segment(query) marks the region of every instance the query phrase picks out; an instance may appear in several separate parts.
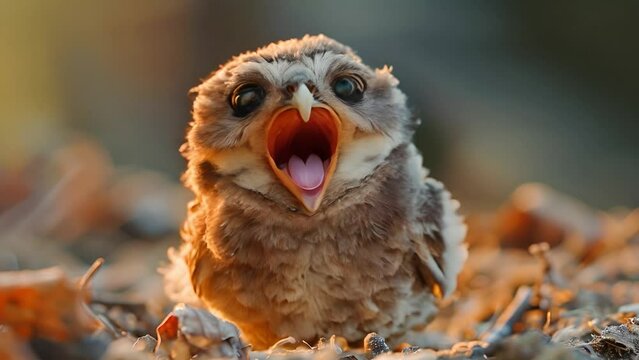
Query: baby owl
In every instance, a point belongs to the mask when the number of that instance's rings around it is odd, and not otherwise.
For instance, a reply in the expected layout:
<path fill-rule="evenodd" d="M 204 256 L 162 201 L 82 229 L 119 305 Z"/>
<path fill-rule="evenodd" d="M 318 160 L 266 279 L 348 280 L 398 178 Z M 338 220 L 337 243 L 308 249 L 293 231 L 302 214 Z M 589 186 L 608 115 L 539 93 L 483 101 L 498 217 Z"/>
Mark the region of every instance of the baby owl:
<path fill-rule="evenodd" d="M 196 194 L 181 233 L 184 241 L 178 256 L 186 265 L 188 281 L 200 300 L 215 314 L 236 324 L 254 349 L 262 349 L 289 335 L 308 342 L 335 334 L 355 343 L 372 331 L 390 339 L 400 339 L 407 331 L 426 324 L 436 311 L 438 299 L 454 291 L 457 276 L 468 254 L 463 240 L 467 229 L 457 214 L 458 204 L 437 180 L 429 178 L 411 138 L 418 122 L 412 118 L 396 79 L 388 67 L 372 70 L 348 47 L 321 34 L 279 42 L 233 58 L 194 88 L 193 117 L 182 152 L 188 163 L 183 182 Z"/>

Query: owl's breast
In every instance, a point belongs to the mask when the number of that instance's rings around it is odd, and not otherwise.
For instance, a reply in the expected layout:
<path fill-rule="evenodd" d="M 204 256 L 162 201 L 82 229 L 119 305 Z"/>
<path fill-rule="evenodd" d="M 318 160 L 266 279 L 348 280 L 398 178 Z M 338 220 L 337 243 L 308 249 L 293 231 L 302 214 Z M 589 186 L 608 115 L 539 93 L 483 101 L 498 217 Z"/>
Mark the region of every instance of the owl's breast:
<path fill-rule="evenodd" d="M 289 336 L 310 341 L 337 334 L 351 341 L 359 341 L 368 333 L 374 331 L 385 337 L 396 335 L 416 324 L 423 324 L 436 310 L 432 293 L 424 285 L 418 274 L 414 250 L 409 234 L 416 211 L 412 197 L 421 181 L 418 177 L 404 176 L 400 152 L 395 152 L 400 160 L 389 162 L 363 185 L 332 201 L 326 209 L 312 217 L 281 210 L 268 200 L 244 194 L 241 201 L 232 201 L 227 198 L 206 198 L 206 211 L 202 211 L 202 232 L 194 235 L 202 251 L 191 267 L 193 284 L 200 297 L 213 309 L 238 325 L 247 339 L 257 348 L 268 347 L 278 340 Z"/>
<path fill-rule="evenodd" d="M 259 347 L 262 342 L 267 346 L 280 339 L 288 336 L 311 341 L 323 336 L 340 335 L 351 341 L 361 340 L 368 332 L 376 331 L 383 336 L 390 336 L 406 328 L 408 317 L 421 324 L 436 309 L 428 307 L 432 300 L 416 278 L 409 243 L 403 229 L 398 228 L 396 232 L 384 241 L 372 242 L 352 237 L 344 238 L 344 232 L 321 232 L 321 238 L 309 234 L 298 239 L 297 245 L 282 249 L 269 248 L 259 241 L 247 242 L 227 259 L 210 266 L 213 271 L 203 278 L 209 285 L 201 288 L 210 289 L 203 297 L 210 306 L 240 327 L 250 341 Z M 285 238 L 289 235 L 279 233 Z"/>

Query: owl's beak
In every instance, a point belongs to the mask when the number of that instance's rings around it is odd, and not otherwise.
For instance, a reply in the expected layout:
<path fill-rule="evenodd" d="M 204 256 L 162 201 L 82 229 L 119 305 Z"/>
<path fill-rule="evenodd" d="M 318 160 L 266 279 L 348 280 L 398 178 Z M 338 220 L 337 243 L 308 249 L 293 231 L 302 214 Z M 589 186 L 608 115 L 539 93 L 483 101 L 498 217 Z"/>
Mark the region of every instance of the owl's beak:
<path fill-rule="evenodd" d="M 291 103 L 298 111 L 301 117 L 304 122 L 309 122 L 312 106 L 315 101 L 312 94 L 306 85 L 302 83 L 297 87 L 296 91 L 292 93 Z"/>
<path fill-rule="evenodd" d="M 312 214 L 318 210 L 336 167 L 340 136 L 340 128 L 341 124 L 338 116 L 330 107 L 320 104 L 313 105 L 314 100 L 307 87 L 302 85 L 298 92 L 305 90 L 308 94 L 301 93 L 297 99 L 297 93 L 293 95 L 291 106 L 286 106 L 275 113 L 270 122 L 266 132 L 267 156 L 269 164 L 279 180 L 287 189 L 303 206 L 307 213 Z M 307 101 L 310 96 L 311 102 Z"/>

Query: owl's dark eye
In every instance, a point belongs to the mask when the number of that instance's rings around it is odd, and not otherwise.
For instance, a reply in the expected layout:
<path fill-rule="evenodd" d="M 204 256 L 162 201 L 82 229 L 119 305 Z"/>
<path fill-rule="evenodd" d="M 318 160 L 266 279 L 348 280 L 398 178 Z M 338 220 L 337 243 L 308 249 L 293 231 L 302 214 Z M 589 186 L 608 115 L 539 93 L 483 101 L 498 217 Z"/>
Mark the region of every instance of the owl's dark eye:
<path fill-rule="evenodd" d="M 231 95 L 230 102 L 234 112 L 234 116 L 243 117 L 257 109 L 262 103 L 265 97 L 265 92 L 263 88 L 256 84 L 245 84 L 237 87 Z"/>
<path fill-rule="evenodd" d="M 332 87 L 335 94 L 337 96 L 344 101 L 348 103 L 354 103 L 358 102 L 363 98 L 363 94 L 365 86 L 362 80 L 356 77 L 352 76 L 343 76 L 338 78 L 333 82 Z"/>

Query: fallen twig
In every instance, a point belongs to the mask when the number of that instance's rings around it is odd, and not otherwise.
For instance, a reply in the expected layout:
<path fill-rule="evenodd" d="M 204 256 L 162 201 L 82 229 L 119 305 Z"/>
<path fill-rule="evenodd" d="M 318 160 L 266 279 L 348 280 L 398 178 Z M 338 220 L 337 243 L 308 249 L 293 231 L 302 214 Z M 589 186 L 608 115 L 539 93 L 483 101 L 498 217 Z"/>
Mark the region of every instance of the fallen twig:
<path fill-rule="evenodd" d="M 88 285 L 96 273 L 101 267 L 104 263 L 104 259 L 102 258 L 97 258 L 90 267 L 81 278 L 78 283 L 78 286 L 80 290 L 85 290 Z"/>
<path fill-rule="evenodd" d="M 520 320 L 525 311 L 529 309 L 533 291 L 529 286 L 523 286 L 518 288 L 514 298 L 497 320 L 490 330 L 482 336 L 482 340 L 486 343 L 484 350 L 484 354 L 490 354 L 501 341 L 512 333 L 514 324 Z"/>

